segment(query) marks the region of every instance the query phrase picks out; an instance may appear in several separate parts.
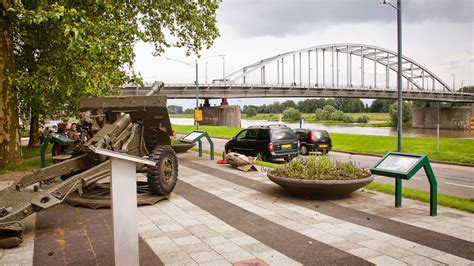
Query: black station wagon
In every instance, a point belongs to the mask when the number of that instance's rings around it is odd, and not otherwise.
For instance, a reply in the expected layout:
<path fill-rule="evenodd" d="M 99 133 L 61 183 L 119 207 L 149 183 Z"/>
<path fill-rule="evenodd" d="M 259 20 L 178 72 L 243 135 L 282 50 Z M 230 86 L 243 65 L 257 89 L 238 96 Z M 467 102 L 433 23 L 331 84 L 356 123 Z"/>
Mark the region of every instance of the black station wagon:
<path fill-rule="evenodd" d="M 288 161 L 297 156 L 298 156 L 298 140 L 293 130 L 285 125 L 270 125 L 266 126 L 252 126 L 241 131 L 225 145 L 225 152 L 235 152 L 249 156 L 259 157 L 262 161 L 270 161 L 274 159 L 282 158 Z"/>
<path fill-rule="evenodd" d="M 328 132 L 324 130 L 318 130 L 298 129 L 294 129 L 300 143 L 300 154 L 305 155 L 312 151 L 318 151 L 327 154 L 332 148 L 332 142 Z"/>

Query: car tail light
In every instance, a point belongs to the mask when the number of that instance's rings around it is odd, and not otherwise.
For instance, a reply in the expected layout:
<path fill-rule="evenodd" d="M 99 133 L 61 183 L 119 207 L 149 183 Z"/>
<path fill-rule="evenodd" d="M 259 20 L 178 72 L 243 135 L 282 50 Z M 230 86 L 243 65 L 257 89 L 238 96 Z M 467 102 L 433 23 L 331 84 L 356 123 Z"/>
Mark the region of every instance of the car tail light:
<path fill-rule="evenodd" d="M 310 131 L 310 142 L 314 142 L 315 140 L 314 131 Z"/>
<path fill-rule="evenodd" d="M 271 143 L 269 143 L 268 146 L 268 150 L 269 152 L 273 152 L 274 150 L 274 145 Z"/>

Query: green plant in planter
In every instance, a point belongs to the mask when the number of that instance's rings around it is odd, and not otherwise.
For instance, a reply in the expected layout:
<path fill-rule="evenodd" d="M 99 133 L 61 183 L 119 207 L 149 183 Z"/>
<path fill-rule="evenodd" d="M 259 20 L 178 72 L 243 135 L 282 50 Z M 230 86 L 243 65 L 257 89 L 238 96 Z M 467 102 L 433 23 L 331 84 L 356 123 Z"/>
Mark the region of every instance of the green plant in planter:
<path fill-rule="evenodd" d="M 181 142 L 181 140 L 175 138 L 171 138 L 171 142 L 172 146 L 174 144 L 183 144 L 183 142 Z"/>
<path fill-rule="evenodd" d="M 285 165 L 279 166 L 270 173 L 272 174 L 281 177 L 310 180 L 351 180 L 364 178 L 370 176 L 370 172 L 366 169 L 362 168 L 351 162 L 340 162 L 331 160 L 328 156 L 308 156 L 306 157 L 299 157 L 294 159 Z"/>

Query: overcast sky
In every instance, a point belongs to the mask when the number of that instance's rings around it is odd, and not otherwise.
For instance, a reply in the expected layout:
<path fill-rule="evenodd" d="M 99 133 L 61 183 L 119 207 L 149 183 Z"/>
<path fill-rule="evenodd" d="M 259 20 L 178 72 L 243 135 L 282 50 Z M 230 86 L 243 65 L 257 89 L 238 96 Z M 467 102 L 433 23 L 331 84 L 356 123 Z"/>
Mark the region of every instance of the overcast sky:
<path fill-rule="evenodd" d="M 217 18 L 221 36 L 215 42 L 212 48 L 202 52 L 202 58 L 225 53 L 226 73 L 228 74 L 256 61 L 282 53 L 312 46 L 336 43 L 358 43 L 377 46 L 397 51 L 396 26 L 396 10 L 387 5 L 380 5 L 381 0 L 230 0 L 224 0 L 219 8 Z M 448 84 L 452 84 L 452 74 L 456 75 L 456 86 L 459 87 L 464 79 L 464 85 L 474 85 L 474 0 L 403 0 L 403 54 L 431 70 Z M 166 82 L 193 82 L 195 78 L 194 69 L 177 62 L 164 60 L 169 57 L 191 62 L 194 58 L 186 58 L 184 49 L 168 49 L 166 53 L 159 57 L 152 57 L 152 45 L 138 44 L 135 49 L 137 57 L 134 68 L 143 75 L 145 80 L 160 80 Z M 212 57 L 200 61 L 200 82 L 205 80 L 205 62 L 208 62 L 208 80 L 222 78 L 222 58 Z M 243 100 L 236 99 L 229 102 L 233 104 L 254 104 L 269 103 L 287 99 Z M 189 108 L 194 106 L 193 100 L 169 100 L 169 104 L 177 104 Z M 395 0 L 390 1 L 396 5 Z"/>

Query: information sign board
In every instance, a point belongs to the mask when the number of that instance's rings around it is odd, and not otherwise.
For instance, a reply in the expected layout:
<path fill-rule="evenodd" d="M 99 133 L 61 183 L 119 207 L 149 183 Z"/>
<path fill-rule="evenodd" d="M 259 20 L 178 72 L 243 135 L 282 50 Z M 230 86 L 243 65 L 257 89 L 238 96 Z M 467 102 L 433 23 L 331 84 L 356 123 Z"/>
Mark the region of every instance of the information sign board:
<path fill-rule="evenodd" d="M 214 145 L 212 140 L 206 131 L 201 131 L 197 130 L 192 132 L 180 139 L 182 142 L 193 143 L 198 143 L 199 151 L 199 157 L 202 157 L 202 142 L 201 140 L 203 137 L 207 139 L 209 143 L 210 149 L 210 156 L 212 161 L 214 158 Z"/>
<path fill-rule="evenodd" d="M 429 161 L 426 155 L 411 154 L 394 152 L 389 152 L 370 169 L 371 173 L 377 175 L 395 178 L 396 179 L 395 188 L 395 207 L 401 207 L 402 189 L 402 179 L 409 180 L 422 168 L 424 169 L 430 184 L 430 216 L 436 216 L 437 212 L 437 182 Z"/>

